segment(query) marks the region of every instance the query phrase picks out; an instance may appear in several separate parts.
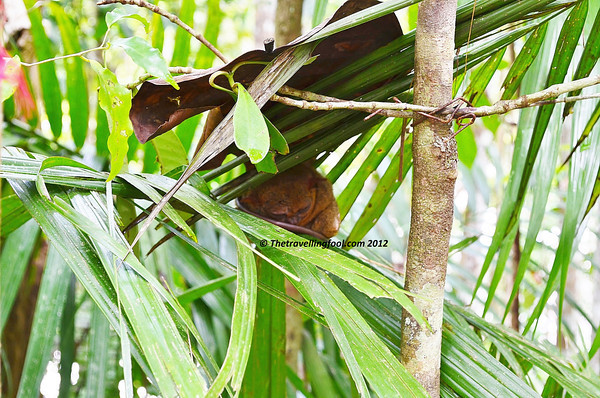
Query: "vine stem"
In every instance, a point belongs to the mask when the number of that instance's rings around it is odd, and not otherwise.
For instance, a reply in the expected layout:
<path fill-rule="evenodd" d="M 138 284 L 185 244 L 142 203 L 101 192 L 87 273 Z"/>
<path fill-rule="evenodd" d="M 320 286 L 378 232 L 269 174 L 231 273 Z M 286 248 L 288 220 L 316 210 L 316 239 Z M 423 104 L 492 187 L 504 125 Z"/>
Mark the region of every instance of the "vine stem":
<path fill-rule="evenodd" d="M 51 58 L 44 60 L 32 63 L 28 63 L 22 62 L 19 64 L 26 67 L 30 67 L 58 60 L 81 56 L 94 51 L 105 50 L 109 48 L 108 46 L 101 46 L 90 49 L 84 50 L 77 53 L 70 54 Z"/>

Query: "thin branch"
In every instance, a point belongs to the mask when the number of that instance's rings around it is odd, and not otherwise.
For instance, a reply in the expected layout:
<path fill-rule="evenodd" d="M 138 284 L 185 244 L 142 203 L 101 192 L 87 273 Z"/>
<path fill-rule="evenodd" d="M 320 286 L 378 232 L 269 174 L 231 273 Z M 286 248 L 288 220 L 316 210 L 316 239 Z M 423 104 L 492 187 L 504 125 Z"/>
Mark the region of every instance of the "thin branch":
<path fill-rule="evenodd" d="M 288 97 L 284 97 L 274 94 L 271 98 L 272 101 L 278 102 L 289 106 L 293 106 L 302 109 L 317 111 L 326 111 L 346 109 L 366 112 L 371 113 L 378 111 L 378 114 L 388 117 L 408 118 L 412 117 L 414 111 L 430 112 L 436 109 L 432 107 L 422 107 L 404 103 L 400 104 L 396 103 L 378 102 L 366 102 L 346 101 L 338 99 L 335 101 L 319 102 L 293 99 Z"/>
<path fill-rule="evenodd" d="M 302 109 L 317 111 L 325 111 L 347 109 L 371 113 L 375 112 L 386 117 L 411 118 L 415 112 L 439 115 L 439 116 L 452 115 L 454 119 L 462 119 L 468 117 L 479 117 L 506 113 L 513 110 L 550 104 L 572 102 L 589 99 L 600 98 L 600 94 L 584 95 L 555 99 L 560 95 L 594 85 L 600 84 L 600 74 L 590 77 L 551 86 L 541 91 L 519 97 L 513 100 L 503 100 L 489 106 L 475 107 L 465 107 L 457 110 L 454 106 L 449 106 L 441 110 L 439 108 L 422 106 L 399 102 L 365 102 L 349 101 L 285 87 L 279 90 L 280 94 L 292 95 L 303 99 L 299 100 L 274 94 L 270 100 Z"/>
<path fill-rule="evenodd" d="M 104 50 L 108 49 L 108 46 L 101 46 L 95 48 L 84 50 L 80 52 L 56 57 L 40 61 L 32 63 L 28 63 L 22 62 L 20 63 L 21 65 L 26 67 L 30 67 L 46 63 L 55 61 L 57 60 L 70 58 L 74 57 L 78 57 L 91 52 L 100 50 Z"/>
<path fill-rule="evenodd" d="M 554 103 L 545 100 L 557 101 L 553 99 L 562 94 L 578 90 L 595 85 L 600 84 L 600 75 L 596 75 L 566 83 L 556 84 L 538 92 L 522 96 L 514 100 L 508 100 L 500 101 L 490 106 L 485 106 L 474 108 L 464 108 L 457 112 L 457 116 L 465 112 L 473 113 L 476 117 L 507 113 L 512 110 L 519 109 L 527 107 L 544 105 L 550 103 Z M 591 96 L 581 96 L 581 99 L 596 98 Z"/>
<path fill-rule="evenodd" d="M 576 102 L 583 100 L 600 98 L 600 93 L 594 93 L 596 94 L 583 95 L 567 97 L 550 100 L 540 101 L 531 105 L 533 106 L 541 106 L 549 104 L 567 103 Z"/>
<path fill-rule="evenodd" d="M 308 91 L 300 90 L 284 85 L 278 91 L 280 94 L 293 96 L 305 100 L 309 101 L 326 102 L 340 102 L 345 100 L 343 100 L 332 97 L 327 96 L 314 93 Z"/>
<path fill-rule="evenodd" d="M 106 5 L 119 3 L 126 5 L 134 5 L 143 8 L 145 8 L 168 19 L 185 30 L 208 48 L 219 58 L 225 63 L 229 63 L 224 55 L 201 34 L 182 21 L 175 15 L 168 12 L 155 5 L 143 0 L 102 0 L 96 4 L 99 5 Z"/>
<path fill-rule="evenodd" d="M 203 71 L 203 70 L 190 67 L 168 67 L 168 71 L 173 74 L 189 74 Z M 156 76 L 151 74 L 147 73 L 139 76 L 137 80 L 128 84 L 124 86 L 130 90 L 141 84 L 145 81 Z"/>

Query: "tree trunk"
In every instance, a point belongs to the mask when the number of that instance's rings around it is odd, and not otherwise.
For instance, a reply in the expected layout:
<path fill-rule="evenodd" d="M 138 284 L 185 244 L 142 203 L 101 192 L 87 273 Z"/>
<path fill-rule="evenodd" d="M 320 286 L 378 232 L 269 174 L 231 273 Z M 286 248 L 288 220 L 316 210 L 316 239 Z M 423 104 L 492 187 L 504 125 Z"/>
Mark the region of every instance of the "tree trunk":
<path fill-rule="evenodd" d="M 275 17 L 275 46 L 277 47 L 289 43 L 302 34 L 302 16 L 303 0 L 278 0 Z M 293 307 L 286 306 L 286 364 L 296 373 L 298 373 L 298 357 L 302 344 L 302 337 L 303 323 L 302 314 Z M 286 280 L 285 285 L 286 294 L 299 301 L 303 301 L 303 298 L 293 285 Z"/>
<path fill-rule="evenodd" d="M 275 45 L 278 47 L 287 44 L 296 38 L 301 35 L 302 25 L 301 27 L 302 15 L 303 0 L 278 0 L 277 5 L 275 21 L 276 30 L 275 37 L 276 41 Z"/>
<path fill-rule="evenodd" d="M 420 117 L 415 119 L 413 150 L 414 161 L 411 223 L 408 247 L 405 289 L 422 297 L 414 300 L 428 321 L 431 328 L 422 327 L 404 311 L 402 327 L 402 363 L 426 389 L 432 397 L 439 397 L 439 385 L 444 288 L 449 245 L 453 216 L 454 187 L 457 175 L 457 157 L 456 144 L 449 125 L 430 118 Z M 452 93 L 456 0 L 425 0 L 420 3 L 416 34 L 415 57 L 414 103 L 419 105 L 442 106 L 450 101 Z"/>

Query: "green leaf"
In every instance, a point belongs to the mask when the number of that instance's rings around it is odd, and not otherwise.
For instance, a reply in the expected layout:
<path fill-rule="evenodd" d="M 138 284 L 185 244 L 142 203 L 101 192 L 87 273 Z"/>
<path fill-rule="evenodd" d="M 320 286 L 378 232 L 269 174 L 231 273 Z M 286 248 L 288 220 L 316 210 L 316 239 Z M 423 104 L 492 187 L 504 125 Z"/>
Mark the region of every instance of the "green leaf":
<path fill-rule="evenodd" d="M 325 255 L 322 247 L 281 228 L 243 212 L 225 207 L 225 211 L 241 226 L 244 231 L 268 244 L 276 241 L 293 243 L 277 248 L 303 261 L 309 262 L 328 272 L 338 276 L 351 284 L 356 288 L 370 297 L 385 297 L 395 300 L 401 305 L 422 324 L 426 325 L 425 319 L 420 311 L 406 295 L 402 289 L 378 272 L 337 252 L 327 250 Z"/>
<path fill-rule="evenodd" d="M 190 149 L 195 136 L 196 130 L 197 130 L 203 115 L 197 115 L 187 119 L 180 124 L 175 128 L 175 132 L 179 139 L 186 153 L 190 153 Z"/>
<path fill-rule="evenodd" d="M 287 155 L 289 152 L 289 147 L 287 142 L 285 138 L 277 128 L 277 127 L 270 122 L 267 118 L 263 116 L 268 129 L 270 140 L 270 147 L 274 150 L 283 155 Z"/>
<path fill-rule="evenodd" d="M 348 237 L 348 241 L 356 241 L 361 240 L 376 223 L 383 213 L 393 196 L 404 180 L 408 172 L 412 166 L 412 135 L 406 138 L 403 156 L 402 174 L 400 177 L 400 150 L 396 154 L 384 174 L 381 178 L 374 192 L 359 218 L 353 227 Z"/>
<path fill-rule="evenodd" d="M 343 192 L 337 198 L 338 205 L 341 218 L 344 219 L 363 188 L 366 180 L 377 168 L 401 135 L 403 130 L 404 119 L 395 119 L 381 130 L 380 137 L 376 144 L 366 158 L 360 165 L 359 169 L 355 173 L 351 180 L 346 186 Z"/>
<path fill-rule="evenodd" d="M 152 17 L 150 31 L 151 29 L 151 40 L 152 46 L 162 52 L 164 43 L 164 29 L 161 15 L 153 12 Z"/>
<path fill-rule="evenodd" d="M 72 367 L 75 357 L 75 317 L 77 309 L 77 305 L 75 301 L 75 278 L 71 271 L 69 274 L 64 276 L 67 284 L 66 289 L 66 297 L 62 311 L 62 315 L 60 319 L 59 332 L 60 339 L 59 348 L 61 354 L 59 366 L 60 383 L 59 390 L 59 397 L 68 397 L 71 389 L 71 373 Z M 64 268 L 68 271 L 68 267 L 63 259 Z"/>
<path fill-rule="evenodd" d="M 548 23 L 544 23 L 534 30 L 519 53 L 512 65 L 504 81 L 502 86 L 504 89 L 502 100 L 506 100 L 512 98 L 514 94 L 518 89 L 525 74 L 537 56 L 539 52 L 547 32 Z"/>
<path fill-rule="evenodd" d="M 255 167 L 258 172 L 273 174 L 277 173 L 278 169 L 274 159 L 275 158 L 275 154 L 273 152 L 269 152 L 260 162 L 256 163 Z"/>
<path fill-rule="evenodd" d="M 50 157 L 43 160 L 41 164 L 39 169 L 39 173 L 47 169 L 55 167 L 64 166 L 79 168 L 95 172 L 94 169 L 82 163 L 72 159 L 64 157 L 58 156 Z"/>
<path fill-rule="evenodd" d="M 104 396 L 107 389 L 109 365 L 109 355 L 111 336 L 110 325 L 98 306 L 94 305 L 91 310 L 90 321 L 90 328 L 88 340 L 88 353 L 85 386 L 82 392 L 82 398 L 92 398 L 100 396 Z"/>
<path fill-rule="evenodd" d="M 132 37 L 115 39 L 110 43 L 115 46 L 120 47 L 127 53 L 136 64 L 152 75 L 163 79 L 173 86 L 177 91 L 179 87 L 168 70 L 167 64 L 159 50 L 153 47 L 145 40 L 136 36 Z"/>
<path fill-rule="evenodd" d="M 236 275 L 230 275 L 218 278 L 199 286 L 197 286 L 187 290 L 178 296 L 178 300 L 183 304 L 186 304 L 198 299 L 207 294 L 213 292 L 213 291 L 229 284 L 236 279 Z"/>
<path fill-rule="evenodd" d="M 518 333 L 517 333 L 502 326 L 494 325 L 466 310 L 453 305 L 446 304 L 445 311 L 445 315 L 450 312 L 458 314 L 482 333 L 492 336 L 501 341 L 515 353 L 522 361 L 526 361 L 545 372 L 567 390 L 575 397 L 594 397 L 600 395 L 600 383 L 597 377 L 590 378 L 585 376 L 585 372 L 577 371 L 573 371 L 572 365 L 566 364 L 564 360 L 553 355 L 544 348 L 538 346 Z"/>
<path fill-rule="evenodd" d="M 143 166 L 142 172 L 146 173 L 154 173 L 159 171 L 159 164 L 157 160 L 157 154 L 154 147 L 151 143 L 148 142 L 142 145 L 144 151 Z"/>
<path fill-rule="evenodd" d="M 458 155 L 459 160 L 469 168 L 472 168 L 477 154 L 477 145 L 474 134 L 471 128 L 467 128 L 461 132 L 456 136 Z"/>
<path fill-rule="evenodd" d="M 16 195 L 12 194 L 1 198 L 0 202 L 1 210 L 1 238 L 5 238 L 11 233 L 20 227 L 31 218 L 31 216 Z"/>
<path fill-rule="evenodd" d="M 54 62 L 47 62 L 39 65 L 40 77 L 40 81 L 44 105 L 53 135 L 57 138 L 60 137 L 62 130 L 62 95 L 59 82 L 57 76 Z M 33 38 L 33 46 L 36 56 L 39 61 L 53 58 L 56 54 L 53 49 L 53 45 L 47 36 L 42 21 L 42 16 L 39 8 L 34 8 L 35 0 L 24 0 L 25 6 L 30 9 L 29 16 L 31 23 L 31 31 Z"/>
<path fill-rule="evenodd" d="M 173 52 L 173 56 L 171 60 L 171 66 L 187 66 L 190 52 L 190 44 L 192 37 L 188 32 L 178 26 L 175 35 L 175 42 Z M 194 22 L 194 13 L 196 9 L 196 0 L 181 0 L 181 7 L 177 15 L 182 22 L 193 28 Z"/>
<path fill-rule="evenodd" d="M 498 68 L 506 50 L 506 46 L 496 52 L 486 63 L 471 75 L 470 83 L 463 95 L 468 101 L 475 105 L 477 105 L 479 99 L 484 93 L 491 79 Z"/>
<path fill-rule="evenodd" d="M 206 12 L 207 14 L 204 35 L 207 41 L 218 47 L 218 41 L 221 24 L 225 14 L 220 7 L 220 0 L 207 0 L 206 6 L 207 8 Z M 200 48 L 196 56 L 194 67 L 200 69 L 207 69 L 211 67 L 216 56 L 209 48 L 203 45 Z"/>
<path fill-rule="evenodd" d="M 510 187 L 506 190 L 511 196 L 511 200 L 504 200 L 495 233 L 473 292 L 474 297 L 487 271 L 496 252 L 502 244 L 510 243 L 505 239 L 516 225 L 525 198 L 525 194 L 542 141 L 554 109 L 554 105 L 545 105 L 538 110 L 529 145 L 522 143 L 526 155 L 523 162 L 523 156 L 516 150 L 514 160 L 518 159 L 517 167 L 514 163 L 509 182 Z M 587 0 L 584 0 L 573 7 L 573 8 L 563 25 L 558 38 L 557 44 L 545 84 L 546 88 L 551 85 L 563 82 L 566 75 L 575 49 L 583 28 L 588 5 Z M 519 137 L 516 147 L 521 141 L 524 137 Z"/>
<path fill-rule="evenodd" d="M 128 253 L 127 242 L 106 210 L 107 201 L 106 196 L 94 195 L 79 195 L 72 198 L 73 206 L 57 196 L 51 206 L 92 239 L 93 245 L 92 250 L 96 253 L 112 284 L 119 293 L 119 301 L 124 317 L 129 321 L 142 350 L 162 392 L 166 395 L 193 395 L 200 391 L 206 391 L 206 385 L 191 357 L 187 342 L 182 339 L 170 310 L 174 310 L 177 317 L 189 327 L 190 321 L 188 317 L 175 299 L 139 261 L 134 255 L 129 255 L 126 261 L 120 260 Z M 126 355 L 130 342 L 133 349 L 134 340 L 128 336 L 124 349 Z M 124 329 L 128 326 L 118 315 L 119 323 L 118 330 Z M 189 328 L 190 333 L 196 337 L 197 330 Z"/>
<path fill-rule="evenodd" d="M 62 317 L 64 305 L 67 295 L 69 283 L 71 282 L 71 271 L 54 246 L 50 246 L 38 297 L 25 360 L 17 397 L 27 398 L 39 395 L 39 388 L 46 370 L 46 366 L 51 357 L 52 350 L 60 321 Z"/>
<path fill-rule="evenodd" d="M 108 69 L 103 67 L 97 62 L 93 60 L 89 60 L 93 70 L 97 73 L 100 87 L 99 94 L 99 102 L 102 109 L 106 112 L 110 133 L 108 140 L 108 146 L 111 156 L 111 170 L 108 180 L 112 180 L 118 174 L 122 167 L 127 155 L 128 145 L 127 141 L 129 137 L 133 132 L 133 127 L 129 118 L 129 111 L 131 107 L 131 94 L 129 90 L 119 84 L 115 75 Z"/>
<path fill-rule="evenodd" d="M 242 85 L 238 83 L 236 84 L 238 97 L 236 103 L 233 122 L 234 126 L 234 138 L 236 146 L 247 154 L 251 162 L 255 164 L 261 161 L 268 153 L 270 144 L 268 127 L 260 110 L 250 95 Z"/>
<path fill-rule="evenodd" d="M 267 248 L 269 256 L 280 264 L 284 264 L 295 272 L 301 279 L 302 283 L 291 281 L 303 296 L 322 312 L 339 346 L 360 395 L 365 396 L 370 396 L 366 385 L 365 378 L 379 397 L 423 397 L 427 396 L 422 386 L 413 378 L 370 327 L 354 306 L 333 282 L 328 275 L 302 259 L 286 256 L 281 252 L 272 248 Z"/>
<path fill-rule="evenodd" d="M 65 260 L 87 292 L 102 311 L 114 330 L 119 330 L 119 316 L 117 301 L 117 295 L 106 272 L 100 263 L 97 254 L 91 246 L 88 240 L 76 230 L 74 226 L 56 212 L 51 203 L 39 195 L 33 182 L 14 180 L 9 180 L 13 189 L 38 223 L 45 234 Z M 134 339 L 134 347 L 133 352 L 138 363 L 147 373 L 151 373 L 138 343 Z M 127 324 L 127 332 L 133 337 L 133 332 L 128 321 Z M 56 190 L 52 189 L 53 194 L 56 194 Z"/>
<path fill-rule="evenodd" d="M 20 285 L 27 268 L 30 259 L 33 253 L 34 246 L 39 235 L 39 228 L 35 222 L 30 221 L 19 228 L 9 235 L 3 243 L 3 249 L 0 258 L 0 273 L 2 277 L 0 280 L 0 332 L 3 331 L 10 313 Z"/>
<path fill-rule="evenodd" d="M 530 261 L 533 250 L 538 243 L 537 237 L 542 225 L 543 221 L 547 214 L 546 208 L 549 195 L 555 175 L 555 167 L 559 152 L 561 143 L 561 135 L 560 110 L 558 107 L 553 113 L 549 124 L 547 137 L 542 143 L 541 152 L 545 155 L 538 158 L 536 162 L 534 174 L 533 199 L 529 221 L 527 228 L 526 239 L 520 257 L 510 297 L 506 305 L 504 315 L 504 319 L 508 316 L 513 300 L 515 300 L 521 287 L 521 283 L 530 265 Z M 528 127 L 525 121 L 529 116 L 528 112 L 523 112 L 519 125 L 519 132 Z M 493 293 L 498 286 L 491 286 L 489 297 L 495 296 Z M 506 244 L 504 250 L 509 251 L 508 246 L 513 247 L 512 241 Z M 487 302 L 491 305 L 491 300 L 488 298 Z"/>
<path fill-rule="evenodd" d="M 534 390 L 491 355 L 483 346 L 480 339 L 467 327 L 463 326 L 464 321 L 453 314 L 445 315 L 445 323 L 443 327 L 443 338 L 442 355 L 443 371 L 442 382 L 453 388 L 460 396 L 477 397 L 491 397 L 495 396 L 521 398 L 529 397 L 534 398 L 539 396 Z M 448 361 L 449 357 L 460 358 L 462 363 L 456 361 Z"/>
<path fill-rule="evenodd" d="M 110 12 L 106 13 L 105 18 L 106 24 L 109 29 L 117 22 L 123 19 L 127 18 L 136 20 L 140 22 L 144 25 L 144 27 L 147 33 L 149 29 L 149 23 L 144 17 L 139 14 L 139 9 L 136 7 L 126 5 L 124 6 L 119 6 L 115 8 Z"/>
<path fill-rule="evenodd" d="M 324 362 L 321 358 L 312 338 L 305 333 L 302 340 L 302 354 L 305 366 L 306 377 L 316 398 L 326 398 L 338 396 L 338 394 L 334 387 L 334 385 L 330 375 Z"/>
<path fill-rule="evenodd" d="M 88 129 L 89 105 L 87 85 L 87 79 L 83 67 L 83 60 L 79 57 L 71 57 L 64 60 L 66 75 L 66 86 L 67 90 L 66 95 L 69 105 L 69 110 L 71 130 L 74 142 L 77 148 L 81 148 L 85 141 Z M 81 51 L 79 40 L 80 36 L 77 32 L 74 22 L 65 12 L 64 7 L 52 1 L 49 5 L 52 12 L 57 21 L 65 54 L 73 54 Z"/>
<path fill-rule="evenodd" d="M 107 117 L 105 112 L 102 108 L 98 100 L 98 104 L 96 108 L 97 116 L 96 118 L 97 122 L 95 135 L 96 147 L 96 151 L 97 155 L 108 158 L 110 155 L 107 144 L 110 133 Z"/>
<path fill-rule="evenodd" d="M 563 163 L 563 166 L 568 163 L 575 152 L 583 143 L 589 135 L 596 124 L 600 118 L 600 103 L 598 103 L 588 121 L 575 145 L 573 147 Z"/>
<path fill-rule="evenodd" d="M 133 186 L 141 191 L 156 203 L 159 202 L 162 196 L 149 184 L 141 177 L 130 174 L 124 174 L 120 177 L 122 178 Z M 180 228 L 191 238 L 195 241 L 198 241 L 193 231 L 181 216 L 168 202 L 163 209 L 163 212 Z"/>
<path fill-rule="evenodd" d="M 587 77 L 591 72 L 600 57 L 600 8 L 597 12 L 594 22 L 586 38 L 585 46 L 575 73 L 572 80 L 576 80 Z M 565 117 L 572 112 L 575 103 L 567 103 L 563 112 L 563 117 Z M 571 96 L 576 96 L 580 95 L 582 90 L 577 90 L 566 95 Z"/>
<path fill-rule="evenodd" d="M 251 397 L 284 397 L 286 393 L 286 308 L 285 303 L 264 290 L 259 290 L 257 297 L 257 306 L 256 321 L 251 350 L 240 396 Z M 257 263 L 258 275 L 258 281 L 272 289 L 281 293 L 285 292 L 285 279 L 282 273 L 265 261 Z"/>
<path fill-rule="evenodd" d="M 569 186 L 567 190 L 566 209 L 561 231 L 559 243 L 545 289 L 534 310 L 534 316 L 530 317 L 524 330 L 528 330 L 544 308 L 550 296 L 554 293 L 558 276 L 560 275 L 560 285 L 558 307 L 558 324 L 562 326 L 562 316 L 566 289 L 567 275 L 577 240 L 578 231 L 583 221 L 594 186 L 597 175 L 597 171 L 600 166 L 600 158 L 596 155 L 600 149 L 600 126 L 596 125 L 590 137 L 589 146 L 576 153 L 571 162 L 569 177 Z M 588 101 L 577 104 L 574 114 L 572 131 L 577 131 L 585 125 L 593 111 L 593 104 Z M 560 337 L 562 331 L 560 327 L 558 333 Z"/>
<path fill-rule="evenodd" d="M 189 164 L 188 163 L 186 152 L 178 136 L 172 130 L 154 138 L 151 142 L 155 149 L 162 174 L 165 174 L 174 169 L 180 166 Z"/>
<path fill-rule="evenodd" d="M 320 24 L 323 20 L 325 16 L 325 13 L 327 8 L 328 0 L 315 0 L 314 4 L 314 8 L 312 16 L 312 26 L 314 27 Z"/>
<path fill-rule="evenodd" d="M 480 238 L 477 236 L 472 236 L 467 238 L 466 238 L 457 243 L 450 246 L 449 249 L 449 257 L 456 253 L 460 252 L 478 240 Z"/>
<path fill-rule="evenodd" d="M 600 168 L 599 168 L 590 199 L 589 203 L 586 210 L 586 215 L 588 214 L 593 207 L 597 201 L 597 200 L 600 195 Z"/>
<path fill-rule="evenodd" d="M 225 388 L 230 379 L 234 390 L 238 390 L 242 382 L 250 350 L 254 325 L 254 316 L 256 308 L 256 270 L 255 259 L 247 239 L 238 226 L 224 210 L 216 203 L 189 185 L 183 185 L 173 196 L 189 205 L 203 215 L 211 222 L 224 230 L 236 240 L 238 260 L 237 279 L 237 288 L 231 325 L 232 332 L 225 359 L 218 374 L 208 391 L 207 397 L 218 397 Z M 151 184 L 170 188 L 175 181 L 163 176 L 157 175 L 147 175 L 147 181 Z"/>
<path fill-rule="evenodd" d="M 376 132 L 379 131 L 381 124 L 377 124 L 366 131 L 359 136 L 346 151 L 342 157 L 327 175 L 328 180 L 330 180 L 332 184 L 336 182 L 339 177 L 348 169 L 350 165 L 371 139 Z"/>

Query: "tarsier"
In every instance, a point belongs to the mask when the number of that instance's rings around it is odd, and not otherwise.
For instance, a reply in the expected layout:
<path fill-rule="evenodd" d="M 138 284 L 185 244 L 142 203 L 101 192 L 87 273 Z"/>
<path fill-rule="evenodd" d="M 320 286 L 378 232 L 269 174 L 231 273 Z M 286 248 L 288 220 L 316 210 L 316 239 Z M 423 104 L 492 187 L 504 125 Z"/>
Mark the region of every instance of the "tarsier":
<path fill-rule="evenodd" d="M 311 235 L 320 239 L 327 239 L 337 234 L 340 223 L 340 216 L 338 206 L 334 196 L 331 183 L 317 172 L 312 166 L 304 163 L 277 175 L 261 185 L 249 191 L 238 199 L 237 204 L 240 209 L 264 219 L 293 232 Z"/>

